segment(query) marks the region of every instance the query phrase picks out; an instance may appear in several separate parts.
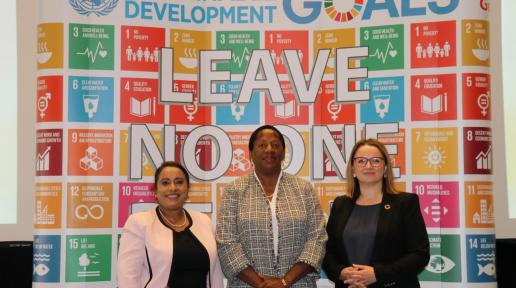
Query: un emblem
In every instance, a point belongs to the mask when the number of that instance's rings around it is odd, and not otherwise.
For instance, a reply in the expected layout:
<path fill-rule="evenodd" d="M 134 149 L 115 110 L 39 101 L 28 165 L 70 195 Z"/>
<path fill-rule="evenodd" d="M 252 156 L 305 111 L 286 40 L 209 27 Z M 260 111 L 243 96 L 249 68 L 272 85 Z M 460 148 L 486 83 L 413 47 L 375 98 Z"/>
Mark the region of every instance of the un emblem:
<path fill-rule="evenodd" d="M 104 16 L 109 14 L 117 5 L 119 0 L 69 0 L 70 5 L 76 10 L 79 14 L 89 16 L 92 12 L 98 16 Z"/>

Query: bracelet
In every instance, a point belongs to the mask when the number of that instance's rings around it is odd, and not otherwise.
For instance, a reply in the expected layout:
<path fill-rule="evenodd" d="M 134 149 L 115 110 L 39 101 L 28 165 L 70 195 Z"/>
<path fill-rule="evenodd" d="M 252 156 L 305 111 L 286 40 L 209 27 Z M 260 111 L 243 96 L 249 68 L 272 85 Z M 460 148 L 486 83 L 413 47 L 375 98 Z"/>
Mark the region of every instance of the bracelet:
<path fill-rule="evenodd" d="M 281 281 L 284 287 L 288 287 L 288 286 L 284 278 L 282 278 Z"/>

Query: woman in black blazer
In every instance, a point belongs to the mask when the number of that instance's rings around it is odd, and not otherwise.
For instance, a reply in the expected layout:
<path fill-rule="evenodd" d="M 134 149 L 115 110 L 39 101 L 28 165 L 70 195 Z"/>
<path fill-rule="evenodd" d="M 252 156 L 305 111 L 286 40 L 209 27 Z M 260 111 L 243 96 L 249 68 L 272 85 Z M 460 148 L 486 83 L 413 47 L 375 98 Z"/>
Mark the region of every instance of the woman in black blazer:
<path fill-rule="evenodd" d="M 328 278 L 334 282 L 336 287 L 348 287 L 352 288 L 369 287 L 420 287 L 417 276 L 429 262 L 429 242 L 417 195 L 409 193 L 398 192 L 394 187 L 391 161 L 384 145 L 375 139 L 367 139 L 357 143 L 352 150 L 347 169 L 348 189 L 349 196 L 341 196 L 336 198 L 332 206 L 327 226 L 328 238 L 323 266 Z"/>

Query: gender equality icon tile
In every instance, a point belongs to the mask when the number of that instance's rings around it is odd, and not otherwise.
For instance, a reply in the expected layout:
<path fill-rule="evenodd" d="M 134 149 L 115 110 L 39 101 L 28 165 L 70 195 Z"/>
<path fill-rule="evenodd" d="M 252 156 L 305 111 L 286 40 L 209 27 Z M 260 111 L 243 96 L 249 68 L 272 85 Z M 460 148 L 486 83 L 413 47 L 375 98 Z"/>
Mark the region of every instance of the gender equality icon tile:
<path fill-rule="evenodd" d="M 218 162 L 218 159 L 212 159 L 217 156 L 214 154 L 214 150 L 213 146 L 218 144 L 211 137 L 207 135 L 200 138 L 195 145 L 195 155 L 183 155 L 184 148 L 184 144 L 190 132 L 188 131 L 176 131 L 175 152 L 176 157 L 176 161 L 182 161 L 182 163 L 190 162 L 195 163 L 203 170 L 206 171 L 212 170 L 214 164 Z"/>
<path fill-rule="evenodd" d="M 114 70 L 114 25 L 94 25 L 70 23 L 69 26 L 69 68 L 73 69 L 102 70 Z"/>
<path fill-rule="evenodd" d="M 133 214 L 142 211 L 146 211 L 155 207 L 156 205 L 156 201 L 153 182 L 120 182 L 118 188 L 118 201 L 119 205 L 118 210 L 118 226 L 119 228 L 123 227 L 128 217 Z"/>
<path fill-rule="evenodd" d="M 114 96 L 113 83 L 114 81 L 112 77 L 92 77 L 70 76 L 68 80 L 68 120 L 71 122 L 88 122 L 109 123 L 113 123 L 114 103 Z"/>
<path fill-rule="evenodd" d="M 217 70 L 222 71 L 231 71 L 231 74 L 244 74 L 248 65 L 253 50 L 260 48 L 260 31 L 216 31 L 216 50 L 231 50 L 232 54 L 230 62 L 217 63 Z"/>
<path fill-rule="evenodd" d="M 430 258 L 429 262 L 423 271 L 418 275 L 419 281 L 457 282 L 461 282 L 461 262 L 460 235 L 443 234 L 429 234 L 430 254 Z"/>
<path fill-rule="evenodd" d="M 112 228 L 113 183 L 97 183 L 90 182 L 86 183 L 67 183 L 67 228 Z"/>
<path fill-rule="evenodd" d="M 256 125 L 260 124 L 260 115 L 262 110 L 260 108 L 260 97 L 264 96 L 262 92 L 254 91 L 252 93 L 250 101 L 247 103 L 237 103 L 238 98 L 242 83 L 241 81 L 227 81 L 229 82 L 217 84 L 216 89 L 217 93 L 231 93 L 233 102 L 229 105 L 218 105 L 215 109 L 216 115 L 215 120 L 217 125 Z"/>
<path fill-rule="evenodd" d="M 492 99 L 490 85 L 490 75 L 482 73 L 464 73 L 462 76 L 463 119 L 468 120 L 491 120 L 491 111 Z"/>
<path fill-rule="evenodd" d="M 173 84 L 174 91 L 183 92 L 188 92 L 193 94 L 193 102 L 186 105 L 171 104 L 169 112 L 169 123 L 172 124 L 197 125 L 210 125 L 212 116 L 212 107 L 209 105 L 199 105 L 199 99 L 197 81 L 179 80 L 175 80 Z"/>
<path fill-rule="evenodd" d="M 490 66 L 490 45 L 489 41 L 490 37 L 489 32 L 489 22 L 484 20 L 479 20 L 467 19 L 462 21 L 462 64 L 465 66 Z"/>
<path fill-rule="evenodd" d="M 82 129 L 69 129 L 68 134 L 68 175 L 73 176 L 113 176 L 113 142 L 114 136 L 112 130 Z"/>
<path fill-rule="evenodd" d="M 458 153 L 457 128 L 453 127 L 447 128 L 418 128 L 412 129 L 411 136 L 412 158 L 412 174 L 419 175 L 446 175 L 458 173 Z"/>
<path fill-rule="evenodd" d="M 204 50 L 211 50 L 211 33 L 213 32 L 207 31 L 185 30 L 179 29 L 170 29 L 170 47 L 174 49 L 173 69 L 174 73 L 197 74 L 199 65 L 199 51 Z"/>
<path fill-rule="evenodd" d="M 229 168 L 223 176 L 230 177 L 237 177 L 245 175 L 251 172 L 253 168 L 249 151 L 248 146 L 249 141 L 251 132 L 226 132 L 231 140 L 232 146 L 232 159 L 231 164 Z"/>
<path fill-rule="evenodd" d="M 456 74 L 441 74 L 439 75 L 419 75 L 411 77 L 411 116 L 413 121 L 428 121 L 451 120 L 457 120 L 457 91 Z"/>
<path fill-rule="evenodd" d="M 378 140 L 384 144 L 390 150 L 389 146 L 392 145 L 396 146 L 396 154 L 390 156 L 393 169 L 393 176 L 398 179 L 402 175 L 406 175 L 406 150 L 405 129 L 400 127 L 398 133 L 378 134 Z"/>
<path fill-rule="evenodd" d="M 495 221 L 493 197 L 493 183 L 488 181 L 466 181 L 464 184 L 465 210 L 465 223 L 467 228 L 494 228 Z"/>
<path fill-rule="evenodd" d="M 38 123 L 45 122 L 61 122 L 63 118 L 63 76 L 59 76 L 42 76 L 37 78 L 36 120 Z"/>
<path fill-rule="evenodd" d="M 314 124 L 319 125 L 344 124 L 356 124 L 356 113 L 355 104 L 337 104 L 335 101 L 335 88 L 334 81 L 323 80 L 325 81 L 322 81 L 319 93 L 313 105 L 314 120 Z"/>
<path fill-rule="evenodd" d="M 70 235 L 66 236 L 66 259 L 65 282 L 88 282 L 111 281 L 111 275 L 112 235 L 104 235 Z"/>
<path fill-rule="evenodd" d="M 382 70 L 403 69 L 404 67 L 404 27 L 401 23 L 400 25 L 391 25 L 368 27 L 360 27 L 360 46 L 369 46 L 369 57 L 360 61 L 361 66 L 367 68 L 372 71 Z"/>
<path fill-rule="evenodd" d="M 369 78 L 363 81 L 363 88 L 370 91 L 370 98 L 368 102 L 360 104 L 361 123 L 377 123 L 400 122 L 404 121 L 405 108 L 404 97 L 404 77 L 383 77 L 381 78 Z"/>
<path fill-rule="evenodd" d="M 64 27 L 63 23 L 43 23 L 38 25 L 37 46 L 37 69 L 42 69 L 63 68 L 63 59 L 64 39 L 63 41 L 64 33 Z"/>
<path fill-rule="evenodd" d="M 297 50 L 298 58 L 300 61 L 304 74 L 308 74 L 308 62 L 309 58 L 308 39 L 308 31 L 265 31 L 265 49 L 269 50 L 277 74 L 287 74 L 287 69 L 282 56 L 283 50 Z"/>
<path fill-rule="evenodd" d="M 36 163 L 35 168 L 36 172 L 36 176 L 57 176 L 62 175 L 62 169 L 63 133 L 62 129 L 38 129 L 36 135 Z"/>
<path fill-rule="evenodd" d="M 61 243 L 61 236 L 57 235 L 34 235 L 33 250 L 33 274 L 32 278 L 33 282 L 50 283 L 60 283 Z"/>
<path fill-rule="evenodd" d="M 53 183 L 36 183 L 35 198 L 34 225 L 34 229 L 57 229 L 61 228 L 61 210 L 62 188 L 62 184 L 58 181 Z"/>
<path fill-rule="evenodd" d="M 410 25 L 411 35 L 411 68 L 445 67 L 456 66 L 457 61 L 456 58 L 457 49 L 456 38 L 456 21 L 442 21 L 440 22 L 434 22 L 414 23 Z"/>
<path fill-rule="evenodd" d="M 463 133 L 464 149 L 463 147 L 464 155 L 464 174 L 491 174 L 493 167 L 492 137 L 491 129 L 487 127 L 464 127 Z"/>
<path fill-rule="evenodd" d="M 130 165 L 129 150 L 129 142 L 130 142 L 128 130 L 124 129 L 120 131 L 119 162 L 119 170 L 120 176 L 128 176 L 129 169 Z M 145 148 L 142 154 L 142 165 L 141 169 L 143 176 L 154 176 L 155 166 L 152 161 Z M 163 134 L 161 130 L 151 130 L 150 133 L 151 134 L 155 144 L 163 156 Z"/>
<path fill-rule="evenodd" d="M 423 181 L 422 182 L 416 181 L 412 183 L 412 192 L 419 196 L 420 207 L 425 223 L 426 227 L 437 228 L 459 228 L 460 224 L 459 193 L 459 186 L 458 182 Z"/>
<path fill-rule="evenodd" d="M 284 102 L 282 103 L 274 104 L 270 102 L 269 97 L 265 97 L 265 122 L 269 123 L 291 125 L 304 125 L 308 124 L 309 110 L 309 106 L 299 104 L 293 90 L 292 83 L 288 81 L 280 81 L 281 89 L 283 93 Z"/>
<path fill-rule="evenodd" d="M 346 29 L 315 30 L 313 33 L 313 54 L 314 63 L 320 50 L 325 49 L 331 49 L 330 55 L 328 61 L 326 65 L 325 74 L 331 74 L 335 72 L 336 62 L 336 49 L 343 47 L 353 47 L 357 46 L 355 39 L 355 29 L 351 28 Z M 350 63 L 350 67 L 355 67 L 355 61 L 351 59 Z"/>
<path fill-rule="evenodd" d="M 466 235 L 466 248 L 467 270 L 467 276 L 468 282 L 476 283 L 485 282 L 496 282 L 495 257 L 495 236 L 492 234 L 487 234 L 483 235 Z"/>
<path fill-rule="evenodd" d="M 153 27 L 129 26 L 122 25 L 121 30 L 121 49 L 120 54 L 121 70 L 132 71 L 141 71 L 158 72 L 160 51 L 161 47 L 165 47 L 165 29 Z"/>
<path fill-rule="evenodd" d="M 130 78 L 120 77 L 120 121 L 123 123 L 134 123 L 157 124 L 164 123 L 164 105 L 160 104 L 158 96 L 158 79 L 140 78 Z"/>
<path fill-rule="evenodd" d="M 326 219 L 328 218 L 334 201 L 336 197 L 348 194 L 347 186 L 345 182 L 340 182 L 338 183 L 315 183 L 314 188 L 319 198 L 323 211 L 325 215 Z"/>

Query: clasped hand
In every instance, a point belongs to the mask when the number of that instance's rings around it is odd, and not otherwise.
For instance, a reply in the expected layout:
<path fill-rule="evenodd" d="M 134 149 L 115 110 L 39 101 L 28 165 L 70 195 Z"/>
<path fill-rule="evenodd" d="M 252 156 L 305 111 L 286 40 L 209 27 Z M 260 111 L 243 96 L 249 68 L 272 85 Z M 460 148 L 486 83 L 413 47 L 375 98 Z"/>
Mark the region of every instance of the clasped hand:
<path fill-rule="evenodd" d="M 344 283 L 349 285 L 350 288 L 364 288 L 373 283 L 376 282 L 376 277 L 374 272 L 374 268 L 370 266 L 364 265 L 352 264 L 354 265 L 342 269 L 340 274 L 340 278 Z"/>
<path fill-rule="evenodd" d="M 260 274 L 260 277 L 264 280 L 256 287 L 259 288 L 283 288 L 285 287 L 282 282 L 280 278 L 277 278 L 266 275 Z"/>

